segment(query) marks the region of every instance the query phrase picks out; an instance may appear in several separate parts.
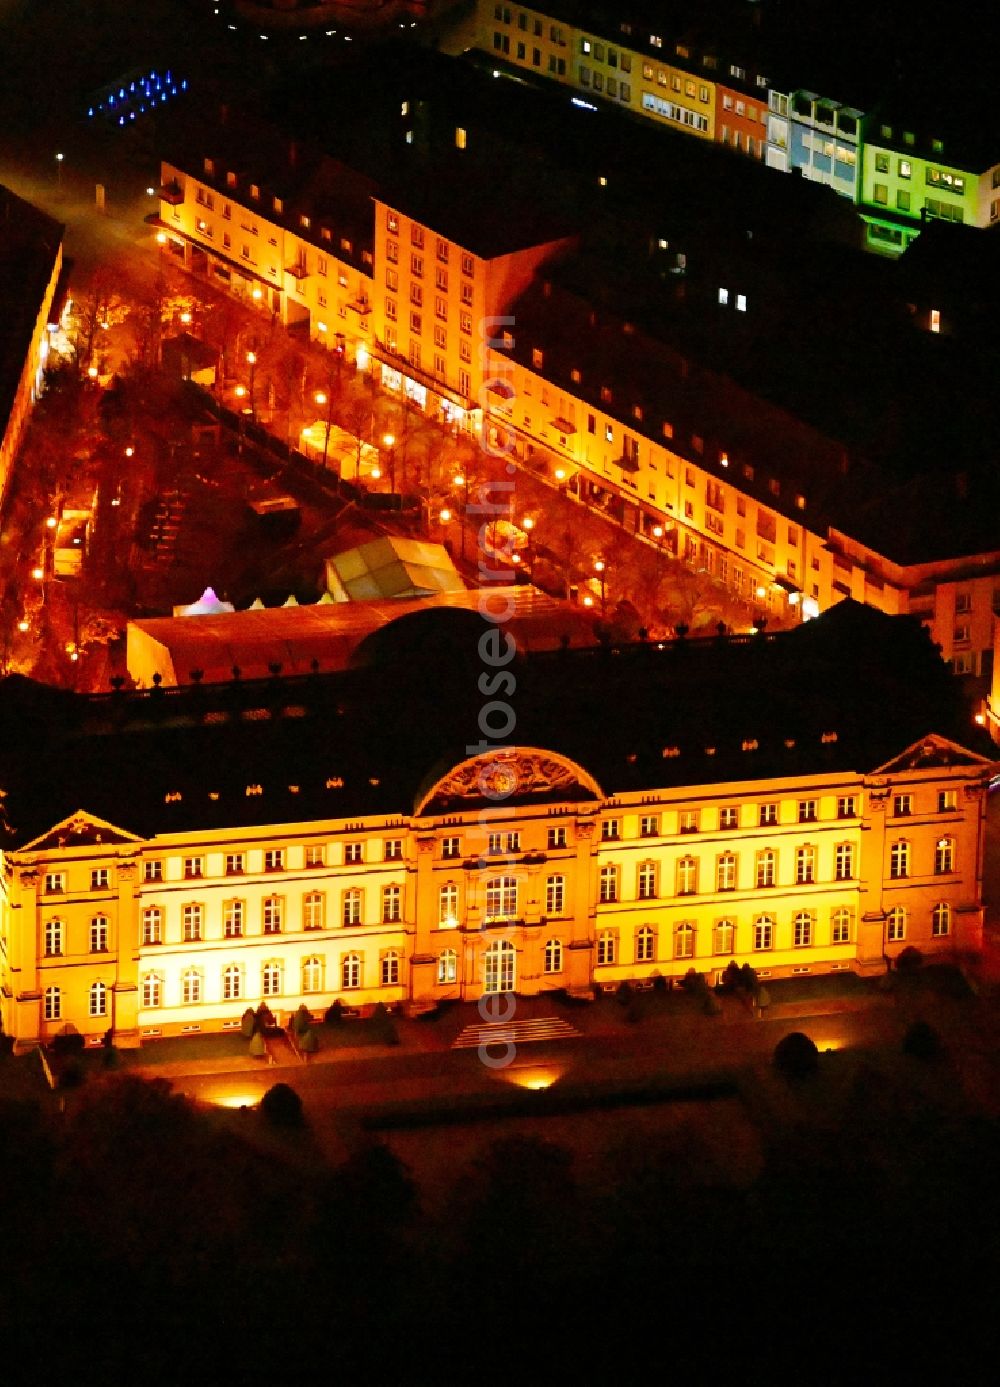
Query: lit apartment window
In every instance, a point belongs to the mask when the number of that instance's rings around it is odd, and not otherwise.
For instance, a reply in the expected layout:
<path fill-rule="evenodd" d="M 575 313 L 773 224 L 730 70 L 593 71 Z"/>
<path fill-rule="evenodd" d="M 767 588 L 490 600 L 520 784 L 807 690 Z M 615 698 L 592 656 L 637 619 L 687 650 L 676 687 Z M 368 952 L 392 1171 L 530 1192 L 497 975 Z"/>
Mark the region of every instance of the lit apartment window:
<path fill-rule="evenodd" d="M 797 912 L 793 920 L 793 946 L 797 948 L 808 947 L 813 943 L 814 917 L 808 912 Z"/>
<path fill-rule="evenodd" d="M 931 914 L 932 932 L 932 937 L 941 937 L 948 936 L 951 931 L 951 906 L 947 903 L 939 903 L 934 906 Z"/>
<path fill-rule="evenodd" d="M 231 900 L 224 903 L 223 912 L 224 936 L 228 938 L 238 938 L 243 936 L 245 919 L 245 902 L 241 900 Z"/>
<path fill-rule="evenodd" d="M 63 923 L 59 920 L 50 920 L 45 927 L 44 951 L 46 956 L 51 957 L 61 956 L 63 952 Z"/>
<path fill-rule="evenodd" d="M 719 891 L 735 890 L 737 883 L 737 866 L 738 860 L 736 855 L 732 853 L 726 853 L 720 855 L 717 859 L 716 888 Z"/>
<path fill-rule="evenodd" d="M 554 875 L 547 878 L 546 883 L 546 916 L 561 916 L 565 910 L 565 898 L 566 878 L 562 875 Z"/>
<path fill-rule="evenodd" d="M 264 898 L 262 905 L 262 915 L 263 933 L 268 934 L 281 933 L 283 922 L 283 898 L 275 895 Z"/>
<path fill-rule="evenodd" d="M 957 794 L 955 790 L 942 790 L 938 792 L 938 813 L 953 812 L 957 807 Z"/>
<path fill-rule="evenodd" d="M 930 309 L 929 327 L 931 332 L 940 333 L 940 311 L 936 309 Z"/>
<path fill-rule="evenodd" d="M 439 984 L 454 983 L 457 978 L 457 951 L 448 949 L 442 952 L 438 957 L 437 980 Z"/>
<path fill-rule="evenodd" d="M 906 929 L 906 909 L 896 906 L 886 914 L 886 933 L 887 943 L 900 942 L 905 939 Z"/>
<path fill-rule="evenodd" d="M 937 841 L 935 848 L 934 869 L 935 874 L 948 874 L 954 871 L 955 853 L 955 839 L 948 837 L 943 837 Z"/>
<path fill-rule="evenodd" d="M 695 833 L 699 831 L 700 819 L 700 811 L 696 809 L 691 810 L 681 810 L 679 813 L 679 830 L 681 834 Z"/>
<path fill-rule="evenodd" d="M 108 919 L 104 916 L 95 916 L 90 923 L 90 952 L 106 952 L 108 948 Z"/>
<path fill-rule="evenodd" d="M 895 795 L 893 802 L 893 813 L 895 817 L 908 816 L 912 813 L 912 796 L 908 794 Z"/>
<path fill-rule="evenodd" d="M 891 845 L 890 852 L 890 879 L 900 879 L 907 878 L 910 873 L 910 844 L 905 840 L 898 840 Z"/>
<path fill-rule="evenodd" d="M 142 945 L 156 945 L 162 943 L 162 911 L 159 907 L 153 906 L 144 909 L 142 915 Z"/>
<path fill-rule="evenodd" d="M 462 127 L 456 127 L 455 136 L 455 144 L 458 149 L 463 150 L 467 148 L 467 130 Z"/>

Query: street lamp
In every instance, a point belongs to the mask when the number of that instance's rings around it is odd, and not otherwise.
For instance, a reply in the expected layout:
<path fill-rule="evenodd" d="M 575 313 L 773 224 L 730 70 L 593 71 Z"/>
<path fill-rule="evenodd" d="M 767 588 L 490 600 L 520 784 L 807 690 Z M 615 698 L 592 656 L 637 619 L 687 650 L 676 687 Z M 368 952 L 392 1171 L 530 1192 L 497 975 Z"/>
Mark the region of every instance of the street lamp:
<path fill-rule="evenodd" d="M 605 614 L 606 608 L 606 565 L 604 559 L 597 559 L 594 564 L 594 568 L 599 576 L 600 584 L 600 594 L 601 610 L 602 618 Z"/>
<path fill-rule="evenodd" d="M 329 436 L 332 423 L 332 414 L 333 404 L 332 397 L 323 391 L 316 391 L 314 397 L 315 401 L 319 406 L 328 405 L 324 433 L 322 460 L 322 466 L 325 471 L 327 461 Z M 356 465 L 356 483 L 358 479 L 358 469 Z"/>
<path fill-rule="evenodd" d="M 57 152 L 55 156 L 57 167 L 57 190 L 61 193 L 62 166 L 64 159 L 64 154 L 61 152 Z"/>
<path fill-rule="evenodd" d="M 396 439 L 394 434 L 388 432 L 383 435 L 383 444 L 389 452 L 389 467 L 390 493 L 395 495 L 395 445 Z"/>
<path fill-rule="evenodd" d="M 535 520 L 530 516 L 525 516 L 522 521 L 522 527 L 527 537 L 527 560 L 529 581 L 533 583 L 534 566 L 535 558 L 534 536 Z"/>
<path fill-rule="evenodd" d="M 465 558 L 465 525 L 469 502 L 469 479 L 467 475 L 460 473 L 453 478 L 453 485 L 463 489 L 463 503 L 460 515 L 460 554 L 463 561 Z"/>
<path fill-rule="evenodd" d="M 255 404 L 255 391 L 254 387 L 255 377 L 255 369 L 257 358 L 255 351 L 251 350 L 246 353 L 246 359 L 250 369 L 250 408 L 252 421 L 256 423 Z"/>

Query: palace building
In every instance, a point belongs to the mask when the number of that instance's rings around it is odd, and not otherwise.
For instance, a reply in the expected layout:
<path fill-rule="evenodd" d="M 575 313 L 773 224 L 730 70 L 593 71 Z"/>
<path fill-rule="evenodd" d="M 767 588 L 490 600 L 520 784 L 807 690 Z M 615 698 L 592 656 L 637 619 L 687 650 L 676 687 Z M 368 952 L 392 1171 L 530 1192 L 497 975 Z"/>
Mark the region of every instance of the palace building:
<path fill-rule="evenodd" d="M 23 1048 L 71 1026 L 95 1042 L 110 1029 L 118 1042 L 237 1026 L 243 1009 L 265 1001 L 281 1017 L 303 1003 L 318 1014 L 335 999 L 363 1008 L 379 1001 L 416 1012 L 444 999 L 565 989 L 576 994 L 699 971 L 714 981 L 732 958 L 766 977 L 839 969 L 881 973 L 906 946 L 952 957 L 981 945 L 984 794 L 996 762 L 960 741 L 954 681 L 919 624 L 849 602 L 789 633 L 523 653 L 502 627 L 469 610 L 405 615 L 356 649 L 350 668 L 333 673 L 84 697 L 11 677 L 0 688 L 3 853 L 0 904 L 0 995 L 4 1028 Z"/>

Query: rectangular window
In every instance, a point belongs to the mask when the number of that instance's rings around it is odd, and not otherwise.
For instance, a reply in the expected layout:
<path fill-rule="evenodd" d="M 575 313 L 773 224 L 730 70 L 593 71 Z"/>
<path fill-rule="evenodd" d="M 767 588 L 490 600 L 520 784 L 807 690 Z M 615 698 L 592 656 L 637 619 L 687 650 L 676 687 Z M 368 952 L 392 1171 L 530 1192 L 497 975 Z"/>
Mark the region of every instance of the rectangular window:
<path fill-rule="evenodd" d="M 345 926 L 359 925 L 362 921 L 362 891 L 356 888 L 344 892 L 342 900 L 342 921 Z"/>
<path fill-rule="evenodd" d="M 693 809 L 679 811 L 679 832 L 683 834 L 694 833 L 699 832 L 700 820 L 700 810 Z"/>
<path fill-rule="evenodd" d="M 396 884 L 391 884 L 382 888 L 382 922 L 387 923 L 395 923 L 401 921 L 402 887 Z"/>
<path fill-rule="evenodd" d="M 200 857 L 190 857 L 183 860 L 183 873 L 184 879 L 189 880 L 199 879 L 203 877 L 204 873 L 204 860 Z"/>
<path fill-rule="evenodd" d="M 279 933 L 283 925 L 283 897 L 271 896 L 264 899 L 262 909 L 263 932 L 266 934 Z"/>
<path fill-rule="evenodd" d="M 759 826 L 772 826 L 777 824 L 778 820 L 778 804 L 775 802 L 762 804 L 759 807 Z"/>
<path fill-rule="evenodd" d="M 649 815 L 640 817 L 640 837 L 655 837 L 659 835 L 660 828 L 658 815 Z"/>
<path fill-rule="evenodd" d="M 599 899 L 601 903 L 615 903 L 618 899 L 618 868 L 610 865 L 601 868 L 600 876 Z"/>
<path fill-rule="evenodd" d="M 815 822 L 818 816 L 818 801 L 813 799 L 798 802 L 798 823 Z"/>
<path fill-rule="evenodd" d="M 893 797 L 893 815 L 896 817 L 909 816 L 912 812 L 912 795 L 908 794 L 900 794 Z"/>
<path fill-rule="evenodd" d="M 272 872 L 283 871 L 285 867 L 285 853 L 284 849 L 270 849 L 265 851 L 264 856 L 264 868 L 266 872 Z"/>
<path fill-rule="evenodd" d="M 547 831 L 547 848 L 550 850 L 561 849 L 567 847 L 567 835 L 565 827 L 561 826 L 559 827 L 550 827 Z"/>
<path fill-rule="evenodd" d="M 720 829 L 734 829 L 739 827 L 739 807 L 725 807 L 720 809 L 719 814 L 719 825 Z"/>
<path fill-rule="evenodd" d="M 98 868 L 91 871 L 91 890 L 103 890 L 108 888 L 109 882 L 109 872 L 107 868 Z"/>
<path fill-rule="evenodd" d="M 442 839 L 441 850 L 441 857 L 447 859 L 456 859 L 460 857 L 461 853 L 460 838 L 456 836 L 450 836 Z"/>
<path fill-rule="evenodd" d="M 953 812 L 957 807 L 957 791 L 948 789 L 938 791 L 938 813 Z"/>
<path fill-rule="evenodd" d="M 305 860 L 304 864 L 306 868 L 315 868 L 323 866 L 325 861 L 325 849 L 323 844 L 317 845 L 308 845 L 305 849 Z"/>
<path fill-rule="evenodd" d="M 838 819 L 851 819 L 857 817 L 857 798 L 854 796 L 844 796 L 837 799 L 837 815 Z"/>
<path fill-rule="evenodd" d="M 384 860 L 389 861 L 398 860 L 402 860 L 403 856 L 403 843 L 402 839 L 385 840 L 384 851 Z"/>
<path fill-rule="evenodd" d="M 363 844 L 360 842 L 347 842 L 344 847 L 344 860 L 346 865 L 354 865 L 363 862 Z"/>
<path fill-rule="evenodd" d="M 617 819 L 607 819 L 602 822 L 601 829 L 601 835 L 602 841 L 615 841 L 620 839 L 621 820 Z"/>
<path fill-rule="evenodd" d="M 144 862 L 143 879 L 145 883 L 162 882 L 163 878 L 163 863 L 159 860 L 148 861 Z"/>

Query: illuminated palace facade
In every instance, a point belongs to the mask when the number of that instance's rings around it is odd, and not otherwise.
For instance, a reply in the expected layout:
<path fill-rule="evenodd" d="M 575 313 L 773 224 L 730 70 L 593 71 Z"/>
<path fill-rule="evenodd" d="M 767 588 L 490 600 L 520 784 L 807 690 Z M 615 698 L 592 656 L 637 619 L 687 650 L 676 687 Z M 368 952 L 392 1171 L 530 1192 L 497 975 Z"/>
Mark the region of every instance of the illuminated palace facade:
<path fill-rule="evenodd" d="M 887 710 L 883 685 L 837 709 L 818 689 L 832 672 L 813 652 L 829 616 L 798 631 L 747 641 L 690 643 L 688 651 L 630 648 L 530 658 L 524 667 L 523 739 L 469 756 L 454 751 L 465 711 L 477 722 L 461 678 L 441 698 L 440 679 L 378 669 L 333 676 L 84 699 L 60 694 L 53 709 L 65 726 L 41 754 L 38 777 L 75 757 L 51 796 L 18 784 L 18 768 L 5 773 L 8 846 L 3 856 L 0 961 L 4 1029 L 25 1046 L 72 1026 L 96 1042 L 110 1027 L 118 1042 L 237 1026 L 243 1009 L 265 1002 L 281 1017 L 303 1003 L 318 1015 L 335 999 L 363 1009 L 379 1001 L 417 1012 L 441 1000 L 564 989 L 576 994 L 699 971 L 714 981 L 732 958 L 766 977 L 835 970 L 882 972 L 906 946 L 952 958 L 981 945 L 984 795 L 994 762 L 930 729 L 908 741 L 930 712 L 903 691 Z M 838 666 L 854 642 L 863 657 L 894 623 L 876 614 L 874 631 L 849 602 L 839 618 Z M 79 797 L 78 809 L 30 837 L 16 821 L 40 823 L 45 803 Z M 913 622 L 904 624 L 932 665 L 904 667 L 941 691 L 940 664 Z M 815 708 L 804 716 L 794 693 L 766 689 L 794 671 Z M 607 727 L 592 727 L 593 691 L 607 701 Z M 735 677 L 743 707 L 727 713 Z M 400 712 L 398 684 L 416 684 Z"/>

